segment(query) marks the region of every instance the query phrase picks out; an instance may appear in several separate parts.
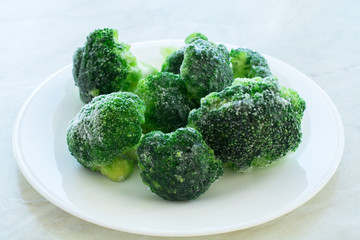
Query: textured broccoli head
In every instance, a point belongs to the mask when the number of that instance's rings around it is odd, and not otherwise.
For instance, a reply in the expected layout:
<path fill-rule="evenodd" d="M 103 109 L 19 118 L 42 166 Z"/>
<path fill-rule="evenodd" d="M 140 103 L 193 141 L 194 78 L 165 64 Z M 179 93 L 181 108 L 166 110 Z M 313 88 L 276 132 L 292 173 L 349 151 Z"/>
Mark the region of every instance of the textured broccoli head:
<path fill-rule="evenodd" d="M 142 133 L 141 125 L 144 121 L 145 104 L 134 93 L 121 92 L 117 92 L 106 95 L 101 95 L 96 97 L 82 108 L 75 118 L 71 121 L 67 130 L 67 142 L 70 153 L 75 157 L 80 164 L 94 171 L 99 171 L 114 181 L 122 181 L 131 173 L 133 166 L 133 153 L 140 140 Z"/>
<path fill-rule="evenodd" d="M 225 165 L 235 170 L 244 171 L 248 171 L 255 167 L 263 167 L 268 165 L 277 159 L 283 156 L 290 151 L 295 151 L 300 144 L 302 135 L 301 128 L 301 122 L 305 108 L 305 101 L 293 90 L 278 86 L 277 79 L 270 77 L 264 79 L 260 78 L 246 79 L 236 79 L 232 86 L 226 88 L 222 91 L 212 93 L 202 99 L 200 108 L 191 111 L 189 115 L 189 122 L 188 126 L 193 127 L 202 133 L 204 139 L 207 143 L 215 152 L 215 156 L 223 161 Z"/>
<path fill-rule="evenodd" d="M 179 49 L 174 51 L 166 57 L 161 69 L 162 72 L 170 72 L 175 74 L 179 74 L 180 72 L 180 68 L 184 58 L 184 52 L 185 48 L 183 47 Z"/>
<path fill-rule="evenodd" d="M 130 51 L 130 45 L 118 42 L 118 30 L 105 28 L 103 29 L 96 30 L 89 34 L 84 46 L 76 50 L 73 59 L 73 74 L 75 85 L 79 87 L 80 96 L 83 102 L 88 103 L 94 97 L 102 94 L 106 94 L 118 91 L 128 91 L 132 92 L 136 87 L 138 80 L 146 74 L 152 73 L 156 70 L 149 65 L 145 66 L 140 66 L 135 58 Z"/>
<path fill-rule="evenodd" d="M 222 175 L 223 171 L 223 167 L 221 161 L 215 159 L 213 151 L 203 140 L 201 134 L 193 128 L 180 128 L 174 132 L 167 134 L 157 131 L 150 132 L 143 137 L 137 150 L 139 161 L 138 163 L 141 170 L 141 176 L 144 183 L 149 186 L 152 192 L 167 200 L 190 200 L 196 198 L 209 189 L 210 185 Z"/>
<path fill-rule="evenodd" d="M 195 41 L 201 39 L 206 41 L 209 39 L 204 35 L 200 33 L 197 32 L 190 34 L 185 40 L 186 45 L 182 47 L 179 49 L 171 51 L 171 53 L 167 55 L 167 56 L 162 66 L 161 72 L 171 72 L 176 74 L 180 74 L 180 68 L 182 63 L 184 59 L 184 55 L 185 51 L 187 45 L 190 44 Z M 229 53 L 226 48 L 222 45 L 220 45 L 218 50 L 222 50 L 226 57 L 227 58 L 229 58 Z M 222 47 L 224 47 L 226 51 L 223 51 Z M 217 46 L 215 44 L 211 43 L 215 46 Z"/>
<path fill-rule="evenodd" d="M 206 36 L 201 33 L 197 32 L 190 34 L 187 38 L 186 36 L 185 42 L 186 44 L 190 44 L 195 41 L 199 39 L 202 39 L 206 41 L 209 39 Z"/>
<path fill-rule="evenodd" d="M 267 77 L 272 76 L 270 69 L 266 60 L 260 53 L 249 49 L 243 48 L 238 48 L 236 49 L 232 49 L 230 53 L 231 60 L 234 78 L 249 78 L 260 77 L 264 78 Z"/>
<path fill-rule="evenodd" d="M 161 131 L 165 133 L 173 131 L 180 127 L 185 127 L 187 123 L 189 111 L 194 108 L 195 104 L 188 98 L 186 88 L 183 80 L 176 74 L 165 72 L 160 72 L 156 74 L 140 80 L 136 91 L 134 92 L 146 103 L 145 120 L 143 127 L 144 133 L 156 130 Z"/>
<path fill-rule="evenodd" d="M 180 75 L 184 80 L 188 91 L 195 100 L 199 102 L 201 98 L 212 92 L 224 90 L 223 89 L 227 86 L 231 85 L 233 78 L 232 70 L 229 63 L 229 54 L 226 54 L 227 50 L 223 45 L 216 45 L 210 42 L 200 39 L 199 39 L 186 46 L 184 55 L 184 59 L 180 69 Z"/>

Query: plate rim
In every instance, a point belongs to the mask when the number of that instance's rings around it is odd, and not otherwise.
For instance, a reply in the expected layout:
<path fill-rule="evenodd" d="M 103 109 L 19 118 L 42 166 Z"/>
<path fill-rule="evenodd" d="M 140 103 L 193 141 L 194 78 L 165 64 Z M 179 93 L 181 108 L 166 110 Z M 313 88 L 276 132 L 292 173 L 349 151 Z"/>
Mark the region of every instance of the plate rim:
<path fill-rule="evenodd" d="M 72 209 L 59 200 L 37 183 L 36 179 L 32 176 L 24 161 L 25 158 L 22 153 L 20 148 L 20 127 L 27 109 L 36 95 L 40 92 L 43 87 L 60 74 L 72 67 L 72 64 L 66 65 L 52 74 L 34 89 L 24 102 L 18 113 L 13 126 L 12 137 L 12 146 L 17 165 L 25 178 L 34 189 L 43 197 L 51 203 L 64 211 L 85 221 L 104 227 L 116 230 L 137 234 L 156 236 L 200 236 L 225 233 L 234 231 L 241 230 L 260 225 L 278 218 L 296 209 L 307 202 L 323 189 L 335 173 L 342 159 L 345 143 L 345 136 L 343 123 L 339 112 L 336 106 L 326 92 L 315 82 L 309 77 L 302 72 L 291 65 L 272 56 L 265 54 L 265 57 L 270 57 L 274 60 L 286 65 L 290 69 L 308 80 L 316 90 L 320 92 L 327 102 L 336 121 L 338 137 L 336 154 L 334 154 L 333 159 L 326 172 L 322 177 L 320 181 L 309 190 L 300 197 L 290 203 L 275 214 L 271 214 L 255 220 L 239 228 L 239 224 L 235 224 L 225 227 L 221 227 L 209 229 L 201 229 L 197 231 L 190 231 L 183 233 L 172 231 L 153 231 L 147 228 L 137 228 L 121 227 L 105 224 L 100 221 L 80 212 L 78 208 Z M 143 41 L 131 43 L 131 47 L 135 45 L 169 43 L 169 44 L 182 41 L 178 39 L 159 40 Z M 234 44 L 228 44 L 222 43 L 228 46 L 238 46 Z"/>

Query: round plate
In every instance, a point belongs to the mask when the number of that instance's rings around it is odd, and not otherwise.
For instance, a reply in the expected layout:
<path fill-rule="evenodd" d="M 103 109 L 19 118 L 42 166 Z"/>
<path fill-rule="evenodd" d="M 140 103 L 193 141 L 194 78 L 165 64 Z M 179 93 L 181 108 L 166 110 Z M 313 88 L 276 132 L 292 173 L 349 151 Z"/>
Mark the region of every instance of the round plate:
<path fill-rule="evenodd" d="M 214 234 L 248 228 L 272 220 L 300 206 L 316 194 L 328 181 L 334 173 L 342 157 L 344 142 L 343 126 L 337 110 L 327 95 L 316 84 L 303 74 L 287 64 L 269 56 L 265 55 L 273 72 L 283 85 L 295 89 L 306 100 L 307 106 L 303 121 L 303 142 L 295 153 L 290 154 L 270 167 L 256 170 L 248 174 L 240 174 L 226 170 L 223 177 L 212 185 L 210 189 L 196 200 L 181 202 L 166 201 L 154 194 L 142 183 L 138 169 L 125 182 L 115 183 L 98 173 L 92 172 L 79 165 L 69 153 L 66 142 L 66 131 L 68 123 L 77 113 L 83 105 L 80 101 L 77 88 L 73 84 L 71 65 L 65 67 L 54 74 L 38 87 L 25 103 L 18 116 L 13 132 L 13 146 L 18 165 L 28 182 L 43 196 L 55 205 L 67 212 L 87 221 L 109 228 L 139 234 L 165 236 L 188 236 Z M 178 47 L 183 45 L 183 41 L 173 40 L 132 43 L 132 51 L 139 59 L 160 67 L 163 59 L 160 53 L 162 48 L 170 46 Z M 229 49 L 235 46 L 227 45 Z"/>

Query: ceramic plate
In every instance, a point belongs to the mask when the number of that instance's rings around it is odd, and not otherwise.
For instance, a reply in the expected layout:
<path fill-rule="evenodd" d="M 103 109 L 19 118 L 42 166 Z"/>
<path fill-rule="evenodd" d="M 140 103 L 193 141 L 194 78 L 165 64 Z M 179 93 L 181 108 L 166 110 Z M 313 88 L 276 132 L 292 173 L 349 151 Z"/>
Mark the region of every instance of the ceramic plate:
<path fill-rule="evenodd" d="M 210 189 L 196 200 L 184 202 L 176 202 L 166 201 L 151 192 L 142 182 L 137 169 L 125 182 L 115 183 L 100 174 L 92 172 L 79 165 L 69 152 L 66 143 L 66 130 L 69 122 L 83 105 L 80 101 L 77 88 L 73 84 L 71 65 L 65 67 L 54 74 L 38 87 L 28 99 L 19 114 L 14 128 L 13 139 L 14 152 L 20 169 L 30 184 L 43 196 L 55 205 L 67 212 L 87 221 L 109 228 L 138 234 L 164 236 L 189 236 L 213 234 L 244 229 L 264 223 L 281 216 L 300 206 L 320 191 L 333 175 L 341 160 L 344 144 L 343 126 L 337 110 L 327 95 L 315 83 L 302 73 L 285 63 L 270 56 L 265 55 L 273 72 L 280 80 L 283 85 L 296 89 L 306 101 L 307 107 L 303 122 L 303 142 L 295 153 L 290 154 L 268 168 L 260 169 L 248 174 L 237 174 L 226 170 L 223 177 L 212 185 Z M 163 46 L 183 46 L 183 41 L 166 40 L 132 44 L 132 51 L 139 59 L 160 67 L 163 59 L 160 53 Z"/>

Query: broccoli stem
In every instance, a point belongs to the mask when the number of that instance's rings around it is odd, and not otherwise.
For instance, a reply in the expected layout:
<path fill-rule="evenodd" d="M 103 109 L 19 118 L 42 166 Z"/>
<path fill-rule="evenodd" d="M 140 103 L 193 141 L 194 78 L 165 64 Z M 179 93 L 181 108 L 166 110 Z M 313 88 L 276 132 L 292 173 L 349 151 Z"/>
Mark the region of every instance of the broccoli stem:
<path fill-rule="evenodd" d="M 110 180 L 118 182 L 124 181 L 128 176 L 132 173 L 134 165 L 134 160 L 123 156 L 119 156 L 121 157 L 116 158 L 111 164 L 104 166 L 100 169 L 100 171 L 103 175 L 107 176 Z"/>

